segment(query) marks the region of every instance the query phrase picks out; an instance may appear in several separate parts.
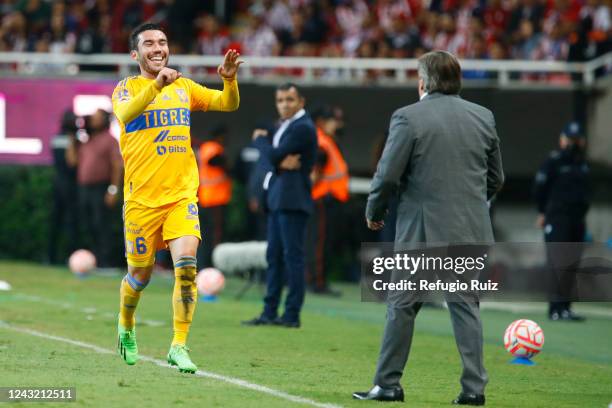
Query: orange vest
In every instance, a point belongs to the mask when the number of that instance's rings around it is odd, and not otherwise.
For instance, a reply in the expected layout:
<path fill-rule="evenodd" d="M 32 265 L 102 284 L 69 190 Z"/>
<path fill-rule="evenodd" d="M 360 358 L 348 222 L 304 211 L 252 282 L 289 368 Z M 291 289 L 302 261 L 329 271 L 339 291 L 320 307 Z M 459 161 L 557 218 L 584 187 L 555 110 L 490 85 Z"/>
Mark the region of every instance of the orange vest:
<path fill-rule="evenodd" d="M 332 138 L 324 133 L 321 129 L 317 128 L 318 146 L 327 154 L 327 161 L 322 171 L 321 179 L 313 186 L 312 195 L 313 199 L 318 199 L 330 194 L 338 200 L 345 203 L 349 197 L 349 179 L 348 168 L 346 163 L 336 144 Z"/>
<path fill-rule="evenodd" d="M 199 153 L 199 161 L 200 165 L 199 174 L 200 183 L 198 192 L 199 204 L 203 207 L 209 207 L 223 205 L 227 205 L 231 199 L 232 187 L 231 179 L 227 175 L 224 169 L 216 166 L 210 166 L 208 163 L 213 157 L 224 153 L 224 149 L 222 145 L 215 141 L 206 141 L 200 146 Z"/>

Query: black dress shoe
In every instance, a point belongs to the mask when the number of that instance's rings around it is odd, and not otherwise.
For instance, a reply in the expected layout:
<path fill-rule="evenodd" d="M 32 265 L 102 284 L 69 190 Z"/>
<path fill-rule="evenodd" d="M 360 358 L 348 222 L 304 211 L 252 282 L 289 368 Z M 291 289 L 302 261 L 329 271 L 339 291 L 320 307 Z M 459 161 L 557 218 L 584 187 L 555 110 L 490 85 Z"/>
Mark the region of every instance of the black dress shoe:
<path fill-rule="evenodd" d="M 300 328 L 300 326 L 301 326 L 299 321 L 290 321 L 279 317 L 280 318 L 276 318 L 273 322 L 274 325 L 280 326 L 288 328 Z"/>
<path fill-rule="evenodd" d="M 464 405 L 481 406 L 485 405 L 485 396 L 481 394 L 471 394 L 461 393 L 456 399 L 452 401 L 452 404 L 457 405 Z"/>
<path fill-rule="evenodd" d="M 583 316 L 575 314 L 574 312 L 569 309 L 565 309 L 558 311 L 554 311 L 549 314 L 549 319 L 553 321 L 570 321 L 581 322 L 585 320 Z"/>
<path fill-rule="evenodd" d="M 560 318 L 561 320 L 565 320 L 581 322 L 585 320 L 583 316 L 575 314 L 573 311 L 568 308 L 569 309 L 562 310 L 560 314 Z"/>
<path fill-rule="evenodd" d="M 404 402 L 404 393 L 402 387 L 384 388 L 380 387 L 376 385 L 370 391 L 366 392 L 356 392 L 352 395 L 354 399 L 363 400 L 372 400 L 389 402 L 396 401 Z"/>
<path fill-rule="evenodd" d="M 261 316 L 248 320 L 242 321 L 241 324 L 247 326 L 256 326 L 271 325 L 275 324 L 275 320 Z"/>

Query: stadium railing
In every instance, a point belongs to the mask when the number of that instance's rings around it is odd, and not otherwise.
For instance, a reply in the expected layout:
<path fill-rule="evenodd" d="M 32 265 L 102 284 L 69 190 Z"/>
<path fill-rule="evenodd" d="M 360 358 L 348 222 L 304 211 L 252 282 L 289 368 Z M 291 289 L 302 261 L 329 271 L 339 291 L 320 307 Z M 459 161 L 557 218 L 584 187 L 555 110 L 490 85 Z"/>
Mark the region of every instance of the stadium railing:
<path fill-rule="evenodd" d="M 374 79 L 377 85 L 396 85 L 416 80 L 417 59 L 314 58 L 298 57 L 266 57 L 244 56 L 247 63 L 242 67 L 241 78 L 243 82 L 263 81 L 268 82 L 278 82 L 289 77 L 299 83 L 334 84 L 357 84 Z M 597 78 L 612 72 L 612 51 L 593 60 L 582 63 L 573 63 L 554 61 L 494 60 L 461 60 L 467 86 L 476 85 L 483 82 L 501 87 L 527 82 L 551 86 L 594 85 Z M 0 52 L 0 73 L 21 75 L 51 75 L 70 76 L 88 72 L 104 71 L 112 76 L 126 76 L 135 72 L 136 64 L 127 54 L 96 54 L 92 55 L 74 54 Z M 171 57 L 171 65 L 196 78 L 216 78 L 216 68 L 222 58 L 217 56 L 175 55 Z"/>

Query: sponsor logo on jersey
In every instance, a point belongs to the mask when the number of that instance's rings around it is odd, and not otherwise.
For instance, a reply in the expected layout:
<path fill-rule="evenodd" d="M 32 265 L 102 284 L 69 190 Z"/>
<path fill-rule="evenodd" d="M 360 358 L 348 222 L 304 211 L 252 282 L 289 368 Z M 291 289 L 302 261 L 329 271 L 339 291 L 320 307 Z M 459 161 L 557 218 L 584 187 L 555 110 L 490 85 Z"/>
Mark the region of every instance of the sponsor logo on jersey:
<path fill-rule="evenodd" d="M 186 103 L 188 102 L 188 98 L 186 93 L 184 89 L 180 88 L 176 89 L 176 92 L 179 98 L 179 99 L 182 103 Z"/>
<path fill-rule="evenodd" d="M 182 135 L 169 135 L 170 130 L 163 130 L 157 135 L 153 141 L 153 143 L 172 142 L 186 142 L 190 139 L 186 136 Z M 158 145 L 156 148 L 157 154 L 161 156 L 167 153 L 187 153 L 187 147 L 178 145 L 169 145 L 171 146 Z M 197 207 L 196 209 L 196 215 L 197 213 Z"/>
<path fill-rule="evenodd" d="M 162 130 L 154 140 L 154 143 L 159 143 L 164 141 L 170 131 L 168 130 Z"/>
<path fill-rule="evenodd" d="M 168 152 L 171 153 L 187 153 L 187 148 L 183 146 L 175 145 L 173 145 L 168 147 Z"/>
<path fill-rule="evenodd" d="M 157 154 L 161 156 L 166 154 L 181 153 L 187 153 L 187 148 L 183 146 L 177 145 L 166 146 L 162 145 L 157 145 L 156 148 Z"/>

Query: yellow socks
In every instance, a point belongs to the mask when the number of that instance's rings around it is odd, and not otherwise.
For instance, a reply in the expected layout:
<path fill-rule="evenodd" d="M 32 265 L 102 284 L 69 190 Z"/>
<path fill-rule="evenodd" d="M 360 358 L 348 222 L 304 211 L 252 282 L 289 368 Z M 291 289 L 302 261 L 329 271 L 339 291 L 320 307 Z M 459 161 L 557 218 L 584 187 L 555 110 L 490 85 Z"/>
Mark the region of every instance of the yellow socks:
<path fill-rule="evenodd" d="M 173 295 L 173 321 L 174 335 L 172 345 L 185 345 L 197 301 L 197 289 L 195 281 L 196 271 L 196 257 L 184 256 L 176 260 L 174 264 L 175 279 Z"/>
<path fill-rule="evenodd" d="M 142 283 L 138 281 L 128 273 L 121 282 L 120 291 L 120 305 L 119 322 L 122 327 L 126 329 L 131 329 L 134 327 L 135 323 L 134 313 L 140 297 L 141 291 L 145 288 L 149 281 Z"/>

